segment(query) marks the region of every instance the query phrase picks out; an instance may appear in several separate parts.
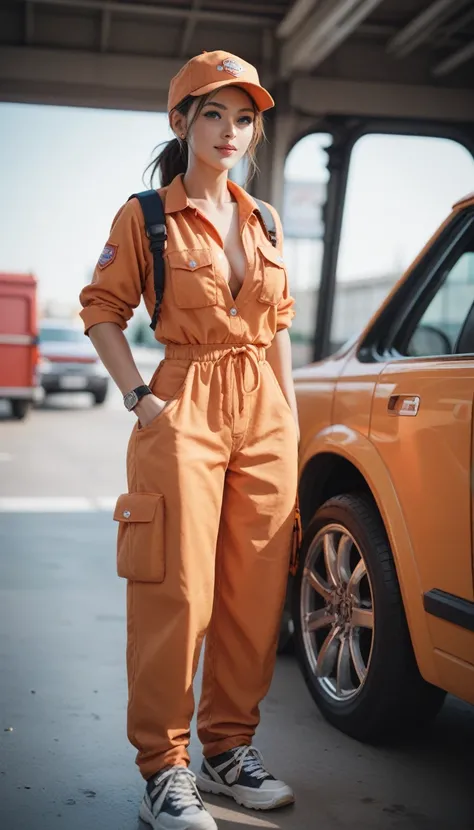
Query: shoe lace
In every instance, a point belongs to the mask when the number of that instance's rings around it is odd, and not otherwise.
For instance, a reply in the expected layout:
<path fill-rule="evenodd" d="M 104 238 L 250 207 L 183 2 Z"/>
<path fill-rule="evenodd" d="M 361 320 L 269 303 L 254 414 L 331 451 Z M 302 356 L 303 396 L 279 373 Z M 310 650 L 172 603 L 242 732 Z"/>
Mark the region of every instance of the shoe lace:
<path fill-rule="evenodd" d="M 265 768 L 262 755 L 260 751 L 254 747 L 248 746 L 239 748 L 233 756 L 238 763 L 238 768 L 237 777 L 239 776 L 242 769 L 251 776 L 257 779 L 262 779 L 268 777 L 269 773 Z"/>
<path fill-rule="evenodd" d="M 180 811 L 193 807 L 203 807 L 203 803 L 197 788 L 195 775 L 189 769 L 179 766 L 175 766 L 160 775 L 156 782 L 157 786 L 150 795 L 152 802 L 154 802 L 159 792 L 163 792 L 164 797 L 162 802 L 169 801 L 174 808 Z"/>

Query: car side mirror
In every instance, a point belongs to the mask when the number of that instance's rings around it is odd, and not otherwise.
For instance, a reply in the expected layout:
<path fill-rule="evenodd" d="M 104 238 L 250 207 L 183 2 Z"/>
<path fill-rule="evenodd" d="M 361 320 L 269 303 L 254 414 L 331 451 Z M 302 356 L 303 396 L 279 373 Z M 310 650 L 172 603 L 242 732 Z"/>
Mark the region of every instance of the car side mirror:
<path fill-rule="evenodd" d="M 425 357 L 452 354 L 452 345 L 446 334 L 441 330 L 433 326 L 421 324 L 417 327 L 409 342 L 407 352 L 410 357 Z"/>

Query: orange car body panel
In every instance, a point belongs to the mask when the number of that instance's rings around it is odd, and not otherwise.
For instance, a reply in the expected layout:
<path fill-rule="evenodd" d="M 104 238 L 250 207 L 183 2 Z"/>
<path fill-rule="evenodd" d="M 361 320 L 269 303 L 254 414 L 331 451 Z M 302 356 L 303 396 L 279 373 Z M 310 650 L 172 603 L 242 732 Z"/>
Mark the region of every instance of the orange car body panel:
<path fill-rule="evenodd" d="M 474 205 L 474 194 L 457 202 L 449 217 L 432 237 L 367 326 L 362 335 L 342 352 L 323 361 L 298 370 L 294 373 L 301 432 L 299 460 L 300 489 L 305 486 L 303 475 L 309 464 L 324 453 L 345 459 L 362 475 L 378 506 L 391 545 L 414 649 L 420 671 L 426 680 L 474 704 L 474 632 L 428 613 L 424 606 L 424 595 L 435 588 L 469 601 L 474 602 L 473 517 L 473 427 L 474 357 L 409 358 L 363 363 L 358 357 L 359 346 L 393 296 L 456 213 Z M 391 401 L 396 394 L 403 397 L 418 396 L 422 402 L 416 417 L 400 417 L 391 410 Z"/>

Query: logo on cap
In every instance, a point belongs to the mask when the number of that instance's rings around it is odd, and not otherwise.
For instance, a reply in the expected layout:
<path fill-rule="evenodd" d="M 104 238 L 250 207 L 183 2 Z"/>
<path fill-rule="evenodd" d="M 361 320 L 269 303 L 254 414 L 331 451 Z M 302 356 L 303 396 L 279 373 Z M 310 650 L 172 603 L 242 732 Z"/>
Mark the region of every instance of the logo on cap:
<path fill-rule="evenodd" d="M 244 71 L 242 66 L 236 61 L 229 58 L 227 58 L 222 61 L 222 64 L 218 65 L 217 69 L 220 71 L 224 70 L 228 72 L 235 77 L 238 77 L 240 73 Z"/>

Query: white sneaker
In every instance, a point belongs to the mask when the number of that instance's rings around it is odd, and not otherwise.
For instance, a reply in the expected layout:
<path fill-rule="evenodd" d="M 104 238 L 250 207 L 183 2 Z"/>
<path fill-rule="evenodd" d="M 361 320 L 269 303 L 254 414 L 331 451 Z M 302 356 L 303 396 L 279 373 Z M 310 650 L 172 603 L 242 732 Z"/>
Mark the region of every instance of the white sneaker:
<path fill-rule="evenodd" d="M 196 785 L 196 778 L 190 770 L 182 766 L 172 766 L 160 771 L 154 778 L 148 781 L 145 793 L 140 808 L 139 814 L 141 819 L 155 830 L 217 830 L 217 824 L 205 807 Z"/>
<path fill-rule="evenodd" d="M 291 788 L 282 781 L 275 779 L 265 768 L 262 755 L 259 751 L 251 746 L 242 746 L 204 760 L 201 769 L 196 778 L 198 787 L 202 792 L 227 795 L 235 800 L 239 804 L 247 808 L 259 810 L 269 810 L 291 804 L 296 800 Z"/>

